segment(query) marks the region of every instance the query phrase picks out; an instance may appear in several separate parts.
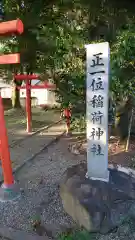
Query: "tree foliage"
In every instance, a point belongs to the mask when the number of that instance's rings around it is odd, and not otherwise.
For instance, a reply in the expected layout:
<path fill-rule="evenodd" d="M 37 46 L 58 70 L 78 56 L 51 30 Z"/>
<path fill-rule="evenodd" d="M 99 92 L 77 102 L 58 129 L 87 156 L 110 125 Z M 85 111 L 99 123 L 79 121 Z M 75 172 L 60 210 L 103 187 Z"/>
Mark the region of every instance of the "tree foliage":
<path fill-rule="evenodd" d="M 119 31 L 117 36 L 116 41 L 113 45 L 111 51 L 112 51 L 111 56 L 111 87 L 116 96 L 121 98 L 126 98 L 134 95 L 135 87 L 135 37 L 134 33 L 135 29 L 135 25 L 133 24 L 129 24 L 131 25 L 126 26 L 124 30 L 123 29 Z"/>
<path fill-rule="evenodd" d="M 19 51 L 21 54 L 21 65 L 8 67 L 9 72 L 20 71 L 33 72 L 41 74 L 43 81 L 46 77 L 57 84 L 57 94 L 61 102 L 71 102 L 74 106 L 81 102 L 83 111 L 85 112 L 85 52 L 84 45 L 93 41 L 109 41 L 111 45 L 111 53 L 112 51 L 111 62 L 112 66 L 110 76 L 112 89 L 116 95 L 120 95 L 124 91 L 126 95 L 133 91 L 134 85 L 134 39 L 133 33 L 134 27 L 134 15 L 133 11 L 135 3 L 131 1 L 127 1 L 105 0 L 73 0 L 54 0 L 3 0 L 3 4 L 5 13 L 5 20 L 9 20 L 19 18 L 23 21 L 25 28 L 24 34 L 20 36 L 10 39 L 4 40 L 4 52 L 15 52 Z M 8 68 L 4 66 L 6 72 Z"/>

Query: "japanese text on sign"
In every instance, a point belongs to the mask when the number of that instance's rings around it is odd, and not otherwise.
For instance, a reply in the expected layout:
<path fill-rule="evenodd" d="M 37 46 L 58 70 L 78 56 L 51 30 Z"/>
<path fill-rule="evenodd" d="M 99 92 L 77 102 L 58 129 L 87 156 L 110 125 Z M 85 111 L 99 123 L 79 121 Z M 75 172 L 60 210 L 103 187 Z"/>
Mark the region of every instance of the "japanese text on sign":
<path fill-rule="evenodd" d="M 90 177 L 102 179 L 108 179 L 108 144 L 107 140 L 108 122 L 108 82 L 109 60 L 109 43 L 99 43 L 97 44 L 90 44 L 86 46 L 87 50 L 87 139 L 88 145 L 87 150 L 88 172 L 88 176 Z"/>
<path fill-rule="evenodd" d="M 91 82 L 90 88 L 92 92 L 95 92 L 95 94 L 90 102 L 92 106 L 93 109 L 95 109 L 96 107 L 97 111 L 93 111 L 91 114 L 91 119 L 94 125 L 95 124 L 102 125 L 102 119 L 104 116 L 102 112 L 102 108 L 104 107 L 104 97 L 100 94 L 98 94 L 99 90 L 102 93 L 101 91 L 104 90 L 104 83 L 102 77 L 98 76 L 100 75 L 98 74 L 105 73 L 104 66 L 104 62 L 103 64 L 104 59 L 102 57 L 103 54 L 101 53 L 96 53 L 98 54 L 93 54 L 93 57 L 92 61 L 91 66 L 93 69 L 94 70 L 89 73 L 94 76 L 92 78 L 92 84 Z M 92 138 L 92 140 L 96 140 L 94 139 L 100 140 L 102 135 L 104 134 L 104 130 L 99 127 L 97 129 L 95 128 L 90 129 L 92 130 L 91 133 L 90 138 Z M 92 151 L 93 155 L 103 155 L 103 151 L 101 146 L 100 143 L 98 144 L 93 144 L 91 148 L 91 153 Z M 94 68 L 98 66 L 100 68 L 97 70 Z M 101 111 L 98 110 L 99 109 L 101 109 Z"/>

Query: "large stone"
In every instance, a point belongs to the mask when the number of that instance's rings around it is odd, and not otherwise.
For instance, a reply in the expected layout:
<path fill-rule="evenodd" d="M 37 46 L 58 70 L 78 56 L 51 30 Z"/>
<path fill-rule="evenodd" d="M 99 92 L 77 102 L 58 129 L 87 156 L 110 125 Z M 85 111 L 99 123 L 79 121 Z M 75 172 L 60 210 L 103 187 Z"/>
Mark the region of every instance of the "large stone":
<path fill-rule="evenodd" d="M 114 168 L 111 165 L 109 169 L 110 172 L 109 183 L 97 180 L 91 180 L 86 178 L 86 172 L 87 168 L 86 164 L 81 163 L 72 167 L 67 169 L 64 174 L 60 186 L 60 193 L 64 209 L 79 225 L 85 227 L 88 231 L 95 232 L 106 233 L 113 229 L 121 224 L 124 219 L 134 214 L 131 210 L 135 204 L 135 173 L 132 169 L 128 169 L 120 167 Z"/>

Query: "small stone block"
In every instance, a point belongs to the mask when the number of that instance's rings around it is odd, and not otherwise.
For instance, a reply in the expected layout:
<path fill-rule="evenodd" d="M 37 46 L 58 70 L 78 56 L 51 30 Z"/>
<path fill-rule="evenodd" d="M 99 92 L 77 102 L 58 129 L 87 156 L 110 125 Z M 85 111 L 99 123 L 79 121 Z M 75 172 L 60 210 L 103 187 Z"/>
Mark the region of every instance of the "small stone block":
<path fill-rule="evenodd" d="M 21 196 L 21 192 L 19 187 L 17 183 L 15 183 L 9 187 L 4 187 L 3 184 L 0 188 L 0 202 L 4 202 L 13 201 L 17 199 Z"/>

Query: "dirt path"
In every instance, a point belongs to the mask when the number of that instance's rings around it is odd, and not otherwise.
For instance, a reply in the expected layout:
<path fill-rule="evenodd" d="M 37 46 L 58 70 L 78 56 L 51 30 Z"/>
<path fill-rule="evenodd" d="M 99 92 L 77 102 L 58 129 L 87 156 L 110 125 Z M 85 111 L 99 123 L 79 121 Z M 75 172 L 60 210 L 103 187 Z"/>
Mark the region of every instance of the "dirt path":
<path fill-rule="evenodd" d="M 124 143 L 118 144 L 118 139 L 116 138 L 114 139 L 109 141 L 108 148 L 108 162 L 111 164 L 117 165 L 121 165 L 124 167 L 131 167 L 135 168 L 135 138 L 131 138 L 130 141 L 128 151 L 125 150 L 126 142 Z M 85 135 L 79 134 L 79 136 L 73 139 L 69 146 L 71 152 L 76 155 L 80 155 L 80 154 L 84 156 L 84 158 L 86 158 L 87 146 L 86 138 Z"/>

